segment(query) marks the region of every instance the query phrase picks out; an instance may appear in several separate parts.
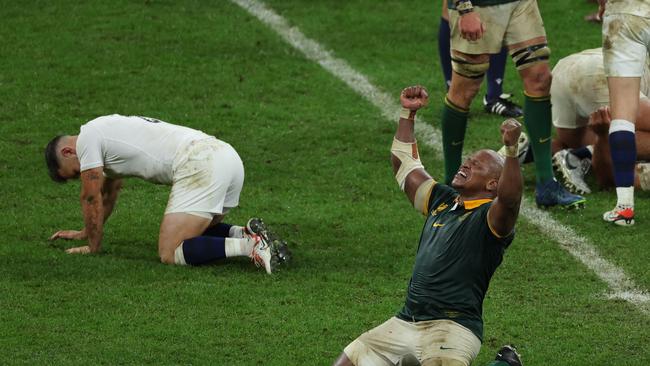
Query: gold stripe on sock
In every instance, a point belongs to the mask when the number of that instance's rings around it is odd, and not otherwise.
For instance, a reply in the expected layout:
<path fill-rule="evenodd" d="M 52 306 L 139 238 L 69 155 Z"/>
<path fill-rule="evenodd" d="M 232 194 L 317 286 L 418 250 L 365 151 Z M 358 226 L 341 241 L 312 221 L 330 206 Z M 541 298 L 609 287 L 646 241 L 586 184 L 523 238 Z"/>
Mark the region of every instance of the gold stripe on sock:
<path fill-rule="evenodd" d="M 524 95 L 532 101 L 539 102 L 546 101 L 550 100 L 550 95 L 542 96 L 532 96 L 527 93 L 524 90 Z"/>
<path fill-rule="evenodd" d="M 447 96 L 445 96 L 444 103 L 450 108 L 456 111 L 462 113 L 467 114 L 469 113 L 469 109 L 465 109 L 460 107 L 456 105 L 447 98 Z"/>

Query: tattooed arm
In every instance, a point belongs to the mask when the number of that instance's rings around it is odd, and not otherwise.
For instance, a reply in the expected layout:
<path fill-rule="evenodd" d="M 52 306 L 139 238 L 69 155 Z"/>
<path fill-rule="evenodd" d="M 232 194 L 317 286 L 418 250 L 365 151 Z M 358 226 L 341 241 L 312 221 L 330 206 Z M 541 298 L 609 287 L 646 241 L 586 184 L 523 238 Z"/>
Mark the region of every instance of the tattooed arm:
<path fill-rule="evenodd" d="M 81 182 L 81 190 L 80 201 L 84 219 L 85 228 L 84 230 L 88 240 L 88 246 L 77 247 L 68 249 L 66 253 L 80 253 L 85 254 L 99 252 L 101 249 L 101 244 L 103 233 L 104 212 L 102 194 L 102 188 L 104 183 L 103 168 L 99 167 L 81 172 L 80 176 Z"/>

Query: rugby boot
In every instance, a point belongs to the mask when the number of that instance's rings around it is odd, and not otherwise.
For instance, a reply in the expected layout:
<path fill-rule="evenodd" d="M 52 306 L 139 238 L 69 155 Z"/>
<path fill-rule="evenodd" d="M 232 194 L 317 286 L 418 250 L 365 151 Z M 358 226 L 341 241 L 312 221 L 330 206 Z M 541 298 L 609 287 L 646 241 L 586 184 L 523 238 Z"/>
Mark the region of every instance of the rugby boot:
<path fill-rule="evenodd" d="M 495 361 L 500 361 L 508 363 L 511 366 L 522 366 L 523 364 L 521 360 L 521 356 L 518 353 L 513 345 L 505 345 L 498 351 L 496 356 Z"/>
<path fill-rule="evenodd" d="M 291 258 L 291 253 L 287 245 L 287 243 L 269 229 L 262 219 L 258 218 L 250 218 L 246 225 L 246 231 L 255 235 L 259 236 L 266 246 L 270 247 L 273 255 L 277 260 L 277 264 L 286 264 L 290 262 Z"/>
<path fill-rule="evenodd" d="M 523 116 L 523 112 L 522 108 L 511 100 L 512 96 L 513 95 L 504 93 L 502 94 L 494 100 L 488 102 L 487 97 L 483 97 L 483 103 L 485 111 L 489 113 L 499 115 L 505 117 L 515 118 Z"/>
<path fill-rule="evenodd" d="M 633 207 L 617 205 L 613 210 L 605 212 L 603 216 L 604 221 L 611 222 L 617 225 L 622 226 L 630 226 L 634 225 L 634 209 Z"/>
<path fill-rule="evenodd" d="M 272 246 L 265 243 L 260 236 L 254 234 L 250 237 L 256 241 L 256 242 L 250 255 L 249 255 L 251 259 L 257 267 L 263 267 L 269 275 L 274 271 L 274 270 L 278 263 L 277 256 L 273 252 Z"/>
<path fill-rule="evenodd" d="M 587 200 L 583 197 L 569 192 L 554 178 L 545 182 L 537 183 L 535 195 L 537 207 L 547 208 L 554 206 L 560 206 L 567 209 L 582 208 Z"/>
<path fill-rule="evenodd" d="M 564 186 L 572 192 L 580 194 L 587 194 L 592 192 L 584 179 L 591 165 L 590 159 L 580 159 L 569 151 L 568 149 L 563 149 L 553 155 L 553 164 L 559 173 L 560 172 L 564 182 Z"/>

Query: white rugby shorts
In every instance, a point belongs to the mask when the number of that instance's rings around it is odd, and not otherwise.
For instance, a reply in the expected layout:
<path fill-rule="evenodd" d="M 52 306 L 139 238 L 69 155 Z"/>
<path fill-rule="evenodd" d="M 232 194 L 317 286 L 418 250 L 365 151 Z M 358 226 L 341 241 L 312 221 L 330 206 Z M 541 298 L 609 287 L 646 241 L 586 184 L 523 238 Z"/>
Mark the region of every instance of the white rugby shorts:
<path fill-rule="evenodd" d="M 237 207 L 244 180 L 244 168 L 243 163 L 236 151 L 231 145 L 215 138 L 210 138 L 191 142 L 180 150 L 174 160 L 173 167 L 173 181 L 169 199 L 165 214 L 174 213 L 187 213 L 211 219 L 214 215 L 223 214 L 229 209 Z"/>
<path fill-rule="evenodd" d="M 382 324 L 364 333 L 346 347 L 344 351 L 349 360 L 357 366 L 367 366 L 394 365 L 404 359 L 416 359 L 423 364 L 438 364 L 444 360 L 442 364 L 447 365 L 469 366 L 479 353 L 481 345 L 480 341 L 470 330 L 451 320 L 435 320 L 415 322 L 407 322 L 396 317 L 392 317 Z"/>
<path fill-rule="evenodd" d="M 639 77 L 643 76 L 647 56 L 650 49 L 650 18 L 643 17 L 627 14 L 609 14 L 605 13 L 602 30 L 603 36 L 603 54 L 605 70 L 606 75 L 610 77 Z"/>

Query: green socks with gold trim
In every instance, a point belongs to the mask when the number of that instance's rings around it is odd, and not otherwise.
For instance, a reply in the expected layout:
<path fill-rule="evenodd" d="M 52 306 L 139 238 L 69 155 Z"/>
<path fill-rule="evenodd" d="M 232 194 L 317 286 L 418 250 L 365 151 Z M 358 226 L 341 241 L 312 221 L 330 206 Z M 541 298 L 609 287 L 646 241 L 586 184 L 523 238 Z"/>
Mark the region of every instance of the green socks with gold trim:
<path fill-rule="evenodd" d="M 524 111 L 524 122 L 530 138 L 530 145 L 533 152 L 536 171 L 536 179 L 537 183 L 546 182 L 554 177 L 552 168 L 551 155 L 551 126 L 552 122 L 550 96 L 538 97 L 531 97 L 525 94 Z"/>
<path fill-rule="evenodd" d="M 456 106 L 446 98 L 443 106 L 441 124 L 443 147 L 445 178 L 445 183 L 450 184 L 458 170 L 462 161 L 462 157 L 463 145 L 467 123 L 468 115 L 468 111 Z"/>

